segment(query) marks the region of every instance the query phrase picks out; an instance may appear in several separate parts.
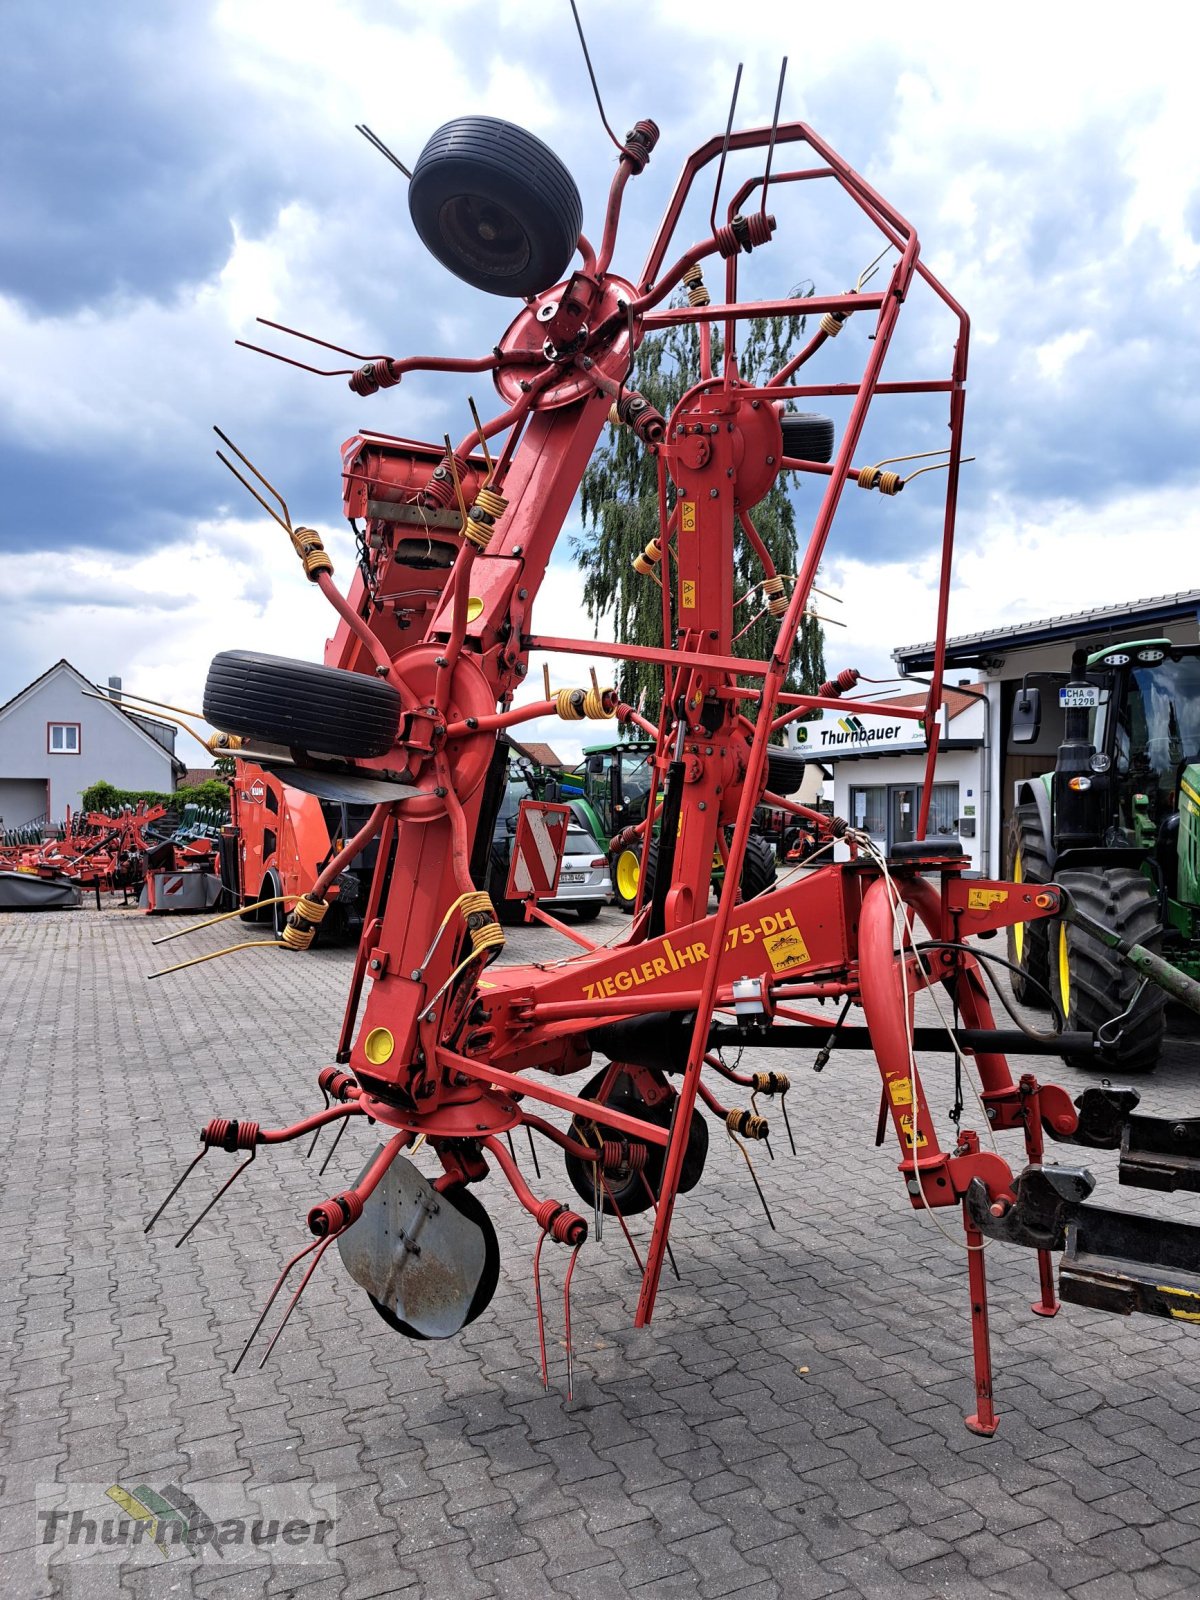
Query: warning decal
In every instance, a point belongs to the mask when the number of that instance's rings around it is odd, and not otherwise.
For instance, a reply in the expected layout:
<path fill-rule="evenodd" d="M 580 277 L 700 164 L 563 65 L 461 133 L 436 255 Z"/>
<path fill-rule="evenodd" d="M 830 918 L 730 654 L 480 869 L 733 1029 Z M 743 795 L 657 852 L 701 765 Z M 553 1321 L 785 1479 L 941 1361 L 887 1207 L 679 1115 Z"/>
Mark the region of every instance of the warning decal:
<path fill-rule="evenodd" d="M 911 1114 L 900 1115 L 899 1122 L 904 1145 L 908 1148 L 913 1148 L 914 1142 L 913 1132 L 914 1128 L 914 1120 Z M 918 1129 L 916 1133 L 916 1148 L 924 1147 L 928 1142 L 927 1136 Z"/>
<path fill-rule="evenodd" d="M 968 909 L 975 910 L 985 910 L 996 904 L 1005 903 L 1009 897 L 1009 891 L 1005 889 L 970 888 L 968 892 Z"/>
<path fill-rule="evenodd" d="M 894 1106 L 911 1105 L 913 1100 L 911 1080 L 907 1077 L 900 1077 L 888 1080 L 887 1087 L 890 1098 Z"/>
<path fill-rule="evenodd" d="M 696 505 L 694 501 L 683 499 L 680 503 L 680 530 L 685 533 L 696 532 Z"/>
<path fill-rule="evenodd" d="M 763 940 L 763 946 L 774 970 L 780 972 L 809 964 L 812 959 L 799 929 L 786 929 Z"/>

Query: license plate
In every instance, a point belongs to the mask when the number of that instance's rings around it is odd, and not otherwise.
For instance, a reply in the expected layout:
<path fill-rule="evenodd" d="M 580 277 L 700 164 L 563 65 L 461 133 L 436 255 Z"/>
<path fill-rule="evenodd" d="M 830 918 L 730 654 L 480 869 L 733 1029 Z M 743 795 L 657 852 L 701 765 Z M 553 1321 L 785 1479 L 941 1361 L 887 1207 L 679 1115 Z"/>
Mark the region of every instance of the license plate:
<path fill-rule="evenodd" d="M 561 873 L 560 878 L 560 884 L 581 884 L 586 881 L 586 874 L 580 873 Z"/>
<path fill-rule="evenodd" d="M 1091 685 L 1062 686 L 1059 690 L 1059 704 L 1062 709 L 1081 709 L 1099 707 L 1099 687 Z"/>

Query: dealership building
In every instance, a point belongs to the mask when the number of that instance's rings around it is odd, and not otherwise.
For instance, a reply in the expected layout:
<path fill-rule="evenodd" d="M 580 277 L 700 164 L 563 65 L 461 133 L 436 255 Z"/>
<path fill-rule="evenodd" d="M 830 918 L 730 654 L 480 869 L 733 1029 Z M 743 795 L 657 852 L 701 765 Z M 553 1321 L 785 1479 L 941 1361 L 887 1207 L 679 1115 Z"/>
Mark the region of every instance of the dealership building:
<path fill-rule="evenodd" d="M 980 631 L 948 639 L 945 666 L 946 692 L 928 834 L 959 835 L 974 871 L 999 876 L 1005 871 L 1004 842 L 1016 783 L 1052 769 L 1064 729 L 1054 676 L 1068 673 L 1075 648 L 1095 651 L 1121 642 L 1164 639 L 1174 645 L 1195 645 L 1200 639 L 1200 589 Z M 924 777 L 925 741 L 923 730 L 912 719 L 857 715 L 849 698 L 844 710 L 828 711 L 802 727 L 795 744 L 833 772 L 831 796 L 835 812 L 889 848 L 914 836 Z M 893 649 L 899 676 L 914 681 L 914 689 L 886 699 L 900 709 L 923 705 L 933 660 L 933 642 Z M 1042 719 L 1037 742 L 1013 744 L 1010 737 L 1014 702 L 1026 683 L 1041 688 Z M 886 701 L 873 693 L 875 705 Z"/>

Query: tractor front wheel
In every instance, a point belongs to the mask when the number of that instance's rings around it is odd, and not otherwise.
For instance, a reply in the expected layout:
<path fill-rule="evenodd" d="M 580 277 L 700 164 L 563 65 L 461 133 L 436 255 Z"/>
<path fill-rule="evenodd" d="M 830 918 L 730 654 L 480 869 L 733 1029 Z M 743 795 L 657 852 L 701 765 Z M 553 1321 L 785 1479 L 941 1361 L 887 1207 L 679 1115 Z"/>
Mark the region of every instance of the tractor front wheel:
<path fill-rule="evenodd" d="M 1011 988 L 1018 1003 L 1045 1010 L 1050 1006 L 1050 928 L 1047 919 L 1012 924 L 1008 933 L 1008 958 L 1019 971 L 1010 972 Z M 1030 801 L 1017 805 L 1010 823 L 1007 871 L 1015 883 L 1047 883 L 1051 881 L 1047 842 L 1036 803 Z"/>
<path fill-rule="evenodd" d="M 611 876 L 615 905 L 625 914 L 632 914 L 635 906 L 641 872 L 641 852 L 635 844 L 621 847 L 613 856 L 611 862 Z"/>
<path fill-rule="evenodd" d="M 1050 928 L 1051 989 L 1056 1013 L 1064 1030 L 1094 1032 L 1129 1010 L 1142 979 L 1135 968 L 1073 924 L 1061 919 Z M 1157 898 L 1150 882 L 1134 868 L 1116 867 L 1066 870 L 1056 874 L 1056 881 L 1081 909 L 1129 941 L 1158 951 L 1162 934 Z M 1122 1024 L 1119 1040 L 1094 1054 L 1063 1056 L 1071 1066 L 1127 1074 L 1152 1072 L 1158 1063 L 1165 1026 L 1165 997 L 1162 990 L 1150 985 L 1142 994 L 1131 1016 Z"/>

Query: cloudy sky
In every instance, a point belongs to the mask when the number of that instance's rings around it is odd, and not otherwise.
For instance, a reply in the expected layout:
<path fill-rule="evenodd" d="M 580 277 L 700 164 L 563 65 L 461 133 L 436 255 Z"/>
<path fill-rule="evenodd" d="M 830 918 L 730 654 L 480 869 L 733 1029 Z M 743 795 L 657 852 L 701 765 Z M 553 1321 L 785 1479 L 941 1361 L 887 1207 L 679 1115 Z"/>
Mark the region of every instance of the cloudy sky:
<path fill-rule="evenodd" d="M 82 670 L 181 704 L 197 704 L 211 654 L 241 645 L 318 658 L 330 617 L 277 529 L 250 506 L 211 454 L 216 421 L 281 485 L 298 519 L 327 528 L 347 574 L 349 543 L 339 531 L 338 444 L 360 425 L 432 439 L 466 430 L 464 386 L 420 378 L 373 399 L 234 348 L 266 315 L 364 352 L 476 354 L 493 345 L 514 309 L 451 278 L 424 252 L 408 220 L 404 180 L 353 131 L 365 120 L 410 164 L 439 123 L 469 111 L 505 116 L 538 132 L 570 165 L 584 198 L 585 229 L 596 236 L 615 154 L 599 130 L 566 0 L 226 0 L 70 0 L 6 6 L 0 230 L 0 605 L 0 701 L 64 654 Z M 783 116 L 807 120 L 918 226 L 926 259 L 973 317 L 968 431 L 951 633 L 1200 584 L 1196 283 L 1200 254 L 1200 177 L 1191 58 L 1173 6 L 1143 5 L 1136 30 L 1111 33 L 1081 6 L 857 6 L 840 14 L 764 1 L 580 0 L 595 65 L 617 130 L 652 115 L 663 134 L 649 170 L 632 185 L 616 269 L 635 273 L 686 152 L 722 128 L 736 61 L 745 61 L 739 124 L 769 121 L 781 54 L 790 56 Z M 823 571 L 848 627 L 829 631 L 827 662 L 883 672 L 892 646 L 932 636 L 939 479 L 930 474 L 891 502 L 850 489 Z M 776 193 L 780 234 L 746 266 L 750 291 L 779 294 L 806 277 L 822 292 L 843 291 L 874 252 L 869 236 L 827 185 Z M 928 448 L 946 437 L 939 413 L 893 400 L 875 407 L 864 460 Z M 889 360 L 890 376 L 944 374 L 950 326 L 913 297 Z M 590 632 L 567 555 L 569 520 L 533 623 Z M 866 318 L 823 353 L 819 376 L 854 378 L 866 354 Z M 686 218 L 681 247 L 706 230 L 698 210 Z M 796 492 L 802 527 L 816 503 L 808 486 Z"/>

